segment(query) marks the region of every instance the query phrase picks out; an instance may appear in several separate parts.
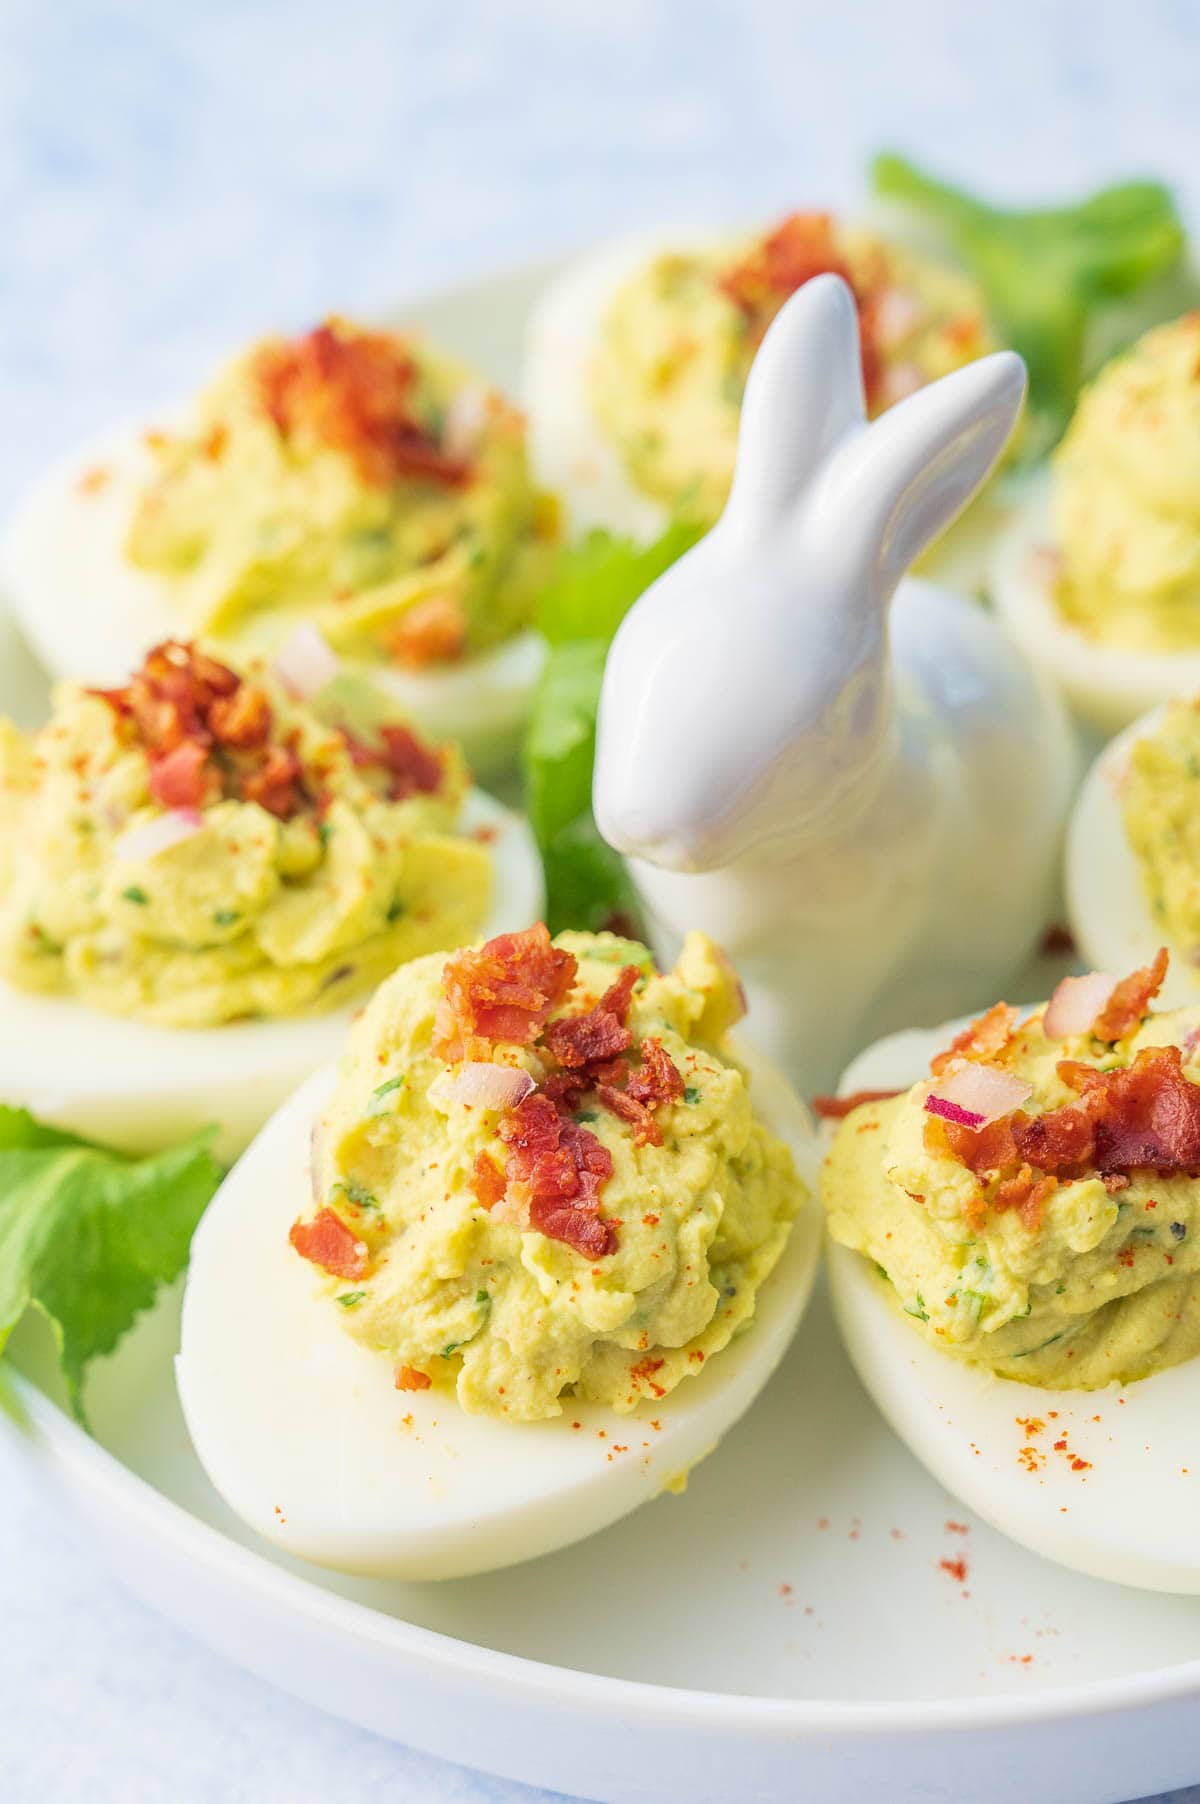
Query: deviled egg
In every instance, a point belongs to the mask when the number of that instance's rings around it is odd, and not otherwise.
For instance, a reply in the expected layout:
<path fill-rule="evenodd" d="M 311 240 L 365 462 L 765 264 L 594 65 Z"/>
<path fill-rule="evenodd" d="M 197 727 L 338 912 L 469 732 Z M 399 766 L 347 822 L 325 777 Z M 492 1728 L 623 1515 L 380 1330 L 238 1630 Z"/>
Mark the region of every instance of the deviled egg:
<path fill-rule="evenodd" d="M 1084 960 L 1101 969 L 1122 969 L 1134 962 L 1148 962 L 1165 941 L 1172 955 L 1163 998 L 1170 1005 L 1200 1002 L 1200 702 L 1171 701 L 1158 708 L 1113 740 L 1091 767 L 1073 811 L 1067 841 L 1065 890 L 1071 929 Z"/>
<path fill-rule="evenodd" d="M 751 1402 L 783 1353 L 811 1288 L 820 1234 L 800 1170 L 812 1150 L 809 1118 L 783 1079 L 729 1041 L 741 994 L 727 962 L 703 935 L 688 938 L 674 972 L 658 974 L 644 946 L 606 934 L 550 936 L 541 925 L 453 955 L 410 962 L 383 985 L 354 1029 L 338 1069 L 318 1075 L 267 1126 L 210 1205 L 194 1241 L 183 1315 L 178 1387 L 197 1454 L 230 1507 L 277 1546 L 342 1570 L 406 1577 L 458 1576 L 535 1556 L 591 1533 L 684 1477 Z"/>
<path fill-rule="evenodd" d="M 111 685 L 162 637 L 201 635 L 239 656 L 273 651 L 301 622 L 316 627 L 338 655 L 364 664 L 423 731 L 460 740 L 480 770 L 511 753 L 540 664 L 540 642 L 530 629 L 534 596 L 553 554 L 556 508 L 530 481 L 523 416 L 484 380 L 416 337 L 333 319 L 296 338 L 266 338 L 232 360 L 191 406 L 161 429 L 121 431 L 56 468 L 26 502 L 8 533 L 2 556 L 13 614 L 53 674 Z"/>
<path fill-rule="evenodd" d="M 893 1036 L 857 1059 L 845 1076 L 839 1122 L 824 1163 L 822 1191 L 832 1241 L 831 1270 L 839 1323 L 860 1374 L 891 1423 L 943 1483 L 1000 1529 L 1051 1557 L 1105 1577 L 1167 1589 L 1200 1591 L 1200 1563 L 1193 1536 L 1200 1328 L 1200 1008 L 1150 1013 L 1168 964 L 1162 951 L 1150 965 L 1119 981 L 1096 973 L 1062 980 L 1049 1003 L 1026 1017 L 1001 1003 L 967 1026 Z"/>
<path fill-rule="evenodd" d="M 869 411 L 874 414 L 929 381 L 995 348 L 981 290 L 960 271 L 821 212 L 795 213 L 770 228 L 733 235 L 695 228 L 646 234 L 601 247 L 575 261 L 546 291 L 528 330 L 524 393 L 530 416 L 531 451 L 538 477 L 563 496 L 573 530 L 602 526 L 651 539 L 680 511 L 710 524 L 720 514 L 731 483 L 742 398 L 749 367 L 768 325 L 790 295 L 813 275 L 830 271 L 846 277 L 859 306 L 864 380 Z"/>
<path fill-rule="evenodd" d="M 989 585 L 998 612 L 1031 660 L 1050 673 L 1083 721 L 1107 736 L 1169 697 L 1200 692 L 1200 311 L 1151 329 L 1134 346 L 1109 362 L 1083 392 L 1068 430 L 1047 468 L 1030 480 L 1015 518 L 995 548 Z"/>
<path fill-rule="evenodd" d="M 322 723 L 264 668 L 233 668 L 193 643 L 167 641 L 153 649 L 125 684 L 106 690 L 61 686 L 49 724 L 29 735 L 0 720 L 0 1096 L 65 1125 L 137 1147 L 157 1146 L 213 1120 L 222 1123 L 224 1151 L 236 1150 L 287 1092 L 336 1047 L 352 1008 L 400 961 L 527 916 L 541 893 L 537 859 L 525 828 L 487 798 L 469 797 L 465 767 L 454 747 L 434 747 L 394 720 L 367 739 Z"/>

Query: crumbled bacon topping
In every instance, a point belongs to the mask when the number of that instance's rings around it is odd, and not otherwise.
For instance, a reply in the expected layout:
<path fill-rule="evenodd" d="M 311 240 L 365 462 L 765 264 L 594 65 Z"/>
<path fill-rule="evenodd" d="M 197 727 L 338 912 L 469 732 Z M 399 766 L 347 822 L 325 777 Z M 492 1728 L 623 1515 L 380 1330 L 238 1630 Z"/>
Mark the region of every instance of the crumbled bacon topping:
<path fill-rule="evenodd" d="M 394 1369 L 394 1385 L 397 1390 L 408 1392 L 417 1392 L 431 1388 L 432 1381 L 426 1373 L 407 1364 L 399 1364 Z"/>
<path fill-rule="evenodd" d="M 588 1128 L 562 1117 L 549 1097 L 534 1092 L 500 1121 L 499 1134 L 508 1149 L 506 1168 L 507 1184 L 528 1194 L 530 1224 L 551 1239 L 563 1241 L 585 1257 L 595 1259 L 611 1254 L 617 1247 L 616 1226 L 600 1217 L 600 1192 L 613 1170 L 611 1154 Z"/>
<path fill-rule="evenodd" d="M 477 1201 L 489 1211 L 497 1205 L 505 1195 L 506 1185 L 505 1175 L 486 1152 L 481 1151 L 475 1158 L 469 1181 L 470 1188 Z"/>
<path fill-rule="evenodd" d="M 1168 969 L 1168 950 L 1161 946 L 1151 965 L 1139 969 L 1116 984 L 1103 1009 L 1093 1022 L 1090 1031 L 1097 1038 L 1114 1043 L 1137 1029 L 1149 1010 L 1150 1003 L 1162 987 Z"/>
<path fill-rule="evenodd" d="M 309 1222 L 301 1220 L 294 1222 L 289 1233 L 289 1242 L 300 1256 L 321 1267 L 331 1274 L 346 1279 L 360 1279 L 365 1275 L 368 1261 L 368 1249 L 334 1211 L 325 1205 Z"/>
<path fill-rule="evenodd" d="M 856 281 L 838 244 L 833 217 L 821 212 L 793 212 L 756 244 L 742 262 L 721 276 L 717 285 L 746 317 L 754 343 L 759 340 L 785 300 L 810 279 L 822 273 L 833 273 L 844 279 L 854 292 L 859 311 L 859 328 L 865 390 L 869 407 L 876 404 L 884 367 L 878 340 L 878 313 L 886 288 Z"/>
<path fill-rule="evenodd" d="M 997 1208 L 1014 1207 L 1037 1215 L 1051 1190 L 1041 1179 L 1069 1180 L 1094 1175 L 1106 1180 L 1128 1178 L 1131 1172 L 1149 1170 L 1165 1174 L 1200 1171 L 1200 1088 L 1184 1075 L 1178 1046 L 1143 1048 L 1131 1065 L 1104 1072 L 1075 1061 L 1061 1061 L 1057 1069 L 1064 1082 L 1080 1092 L 1079 1100 L 1033 1117 L 1020 1110 L 977 1131 L 947 1121 L 928 1126 L 927 1135 L 941 1135 L 953 1155 L 983 1180 L 1000 1179 L 992 1201 Z"/>
<path fill-rule="evenodd" d="M 544 923 L 530 929 L 498 936 L 477 950 L 462 951 L 449 960 L 444 971 L 444 997 L 435 1022 L 433 1051 L 451 1063 L 470 1057 L 487 1057 L 493 1044 L 503 1042 L 530 1045 L 537 1039 L 553 1010 L 566 1000 L 575 981 L 578 963 L 572 954 L 554 947 Z"/>
<path fill-rule="evenodd" d="M 965 1061 L 993 1061 L 1004 1051 L 1013 1035 L 1019 1016 L 1019 1010 L 1000 1001 L 974 1021 L 953 1040 L 950 1047 L 933 1058 L 930 1069 L 934 1076 L 940 1076 L 956 1064 Z"/>
<path fill-rule="evenodd" d="M 859 1107 L 871 1103 L 890 1100 L 902 1092 L 896 1090 L 860 1090 L 844 1096 L 818 1094 L 812 1098 L 812 1110 L 819 1119 L 830 1120 L 841 1120 Z"/>
<path fill-rule="evenodd" d="M 386 633 L 387 650 L 396 661 L 413 669 L 423 669 L 433 664 L 458 661 L 466 651 L 467 623 L 461 603 L 454 595 L 438 593 L 406 610 Z"/>
<path fill-rule="evenodd" d="M 418 369 L 405 343 L 394 334 L 362 330 L 331 320 L 293 340 L 265 345 L 256 355 L 254 376 L 265 413 L 285 438 L 303 432 L 350 458 L 363 482 L 385 487 L 406 479 L 431 481 L 446 486 L 460 486 L 469 480 L 473 468 L 467 459 L 447 453 L 414 412 Z"/>
<path fill-rule="evenodd" d="M 640 1061 L 631 1074 L 627 1086 L 627 1093 L 636 1100 L 648 1106 L 679 1101 L 684 1096 L 685 1086 L 682 1076 L 658 1037 L 648 1036 L 639 1044 Z"/>
<path fill-rule="evenodd" d="M 265 692 L 190 643 L 165 641 L 152 649 L 124 688 L 92 691 L 115 710 L 142 743 L 150 763 L 150 794 L 163 808 L 200 807 L 212 798 L 227 797 L 256 802 L 280 819 L 288 819 L 306 803 L 303 774 L 293 746 L 272 742 L 273 710 Z"/>

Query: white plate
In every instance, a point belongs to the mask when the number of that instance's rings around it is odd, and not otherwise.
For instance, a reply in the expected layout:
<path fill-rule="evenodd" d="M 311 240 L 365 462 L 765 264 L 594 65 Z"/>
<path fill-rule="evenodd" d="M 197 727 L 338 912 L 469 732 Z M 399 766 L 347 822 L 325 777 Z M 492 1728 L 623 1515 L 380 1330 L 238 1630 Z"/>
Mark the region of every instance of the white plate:
<path fill-rule="evenodd" d="M 321 1707 L 430 1752 L 571 1793 L 647 1804 L 886 1799 L 888 1804 L 1020 1797 L 1024 1804 L 1102 1804 L 1200 1779 L 1200 1603 L 1102 1584 L 1055 1568 L 964 1516 L 882 1425 L 848 1367 L 821 1299 L 761 1402 L 696 1473 L 686 1497 L 665 1497 L 579 1547 L 503 1573 L 435 1585 L 381 1584 L 324 1574 L 252 1545 L 208 1486 L 187 1442 L 170 1374 L 178 1324 L 172 1303 L 150 1316 L 92 1379 L 93 1442 L 29 1381 L 49 1368 L 42 1324 L 25 1324 L 0 1375 L 0 1439 L 4 1457 L 26 1457 L 76 1509 L 87 1541 L 131 1587 L 230 1657 Z M 454 294 L 410 311 L 501 380 L 512 381 L 537 273 Z M 16 662 L 0 644 L 0 688 Z M 965 1583 L 939 1564 L 966 1559 Z"/>

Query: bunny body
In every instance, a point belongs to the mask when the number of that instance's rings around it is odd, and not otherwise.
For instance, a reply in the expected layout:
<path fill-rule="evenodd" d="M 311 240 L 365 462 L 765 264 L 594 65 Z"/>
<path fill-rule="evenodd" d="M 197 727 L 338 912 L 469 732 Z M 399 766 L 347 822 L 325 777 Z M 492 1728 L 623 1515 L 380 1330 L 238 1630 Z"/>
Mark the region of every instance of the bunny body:
<path fill-rule="evenodd" d="M 896 585 L 907 566 L 980 487 L 1013 428 L 1025 387 L 1020 359 L 1002 352 L 932 385 L 866 425 L 854 301 L 837 277 L 817 277 L 788 302 L 767 334 L 748 382 L 733 492 L 718 526 L 642 596 L 618 633 L 606 669 L 598 726 L 594 811 L 602 833 L 628 856 L 665 950 L 689 927 L 701 926 L 729 948 L 747 985 L 754 1033 L 807 1090 L 831 1084 L 850 1054 L 875 1034 L 988 1004 L 1035 941 L 1054 903 L 1061 827 L 1073 788 L 1074 754 L 1060 703 L 976 606 L 915 580 Z"/>

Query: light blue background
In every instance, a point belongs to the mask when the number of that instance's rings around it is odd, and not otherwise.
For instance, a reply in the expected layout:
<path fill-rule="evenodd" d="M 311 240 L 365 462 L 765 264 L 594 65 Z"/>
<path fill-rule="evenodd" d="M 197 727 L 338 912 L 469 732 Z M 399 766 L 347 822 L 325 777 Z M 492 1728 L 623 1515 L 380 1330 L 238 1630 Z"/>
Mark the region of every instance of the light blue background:
<path fill-rule="evenodd" d="M 1189 0 L 1153 4 L 844 0 L 829 8 L 767 0 L 599 0 L 415 0 L 411 3 L 84 4 L 82 0 L 0 0 L 0 508 L 55 451 L 191 387 L 213 358 L 269 324 L 306 322 L 335 305 L 351 312 L 643 222 L 710 214 L 757 216 L 800 202 L 853 200 L 869 149 L 894 143 L 1002 196 L 1065 195 L 1108 177 L 1151 171 L 1175 181 L 1194 214 L 1200 173 L 1200 10 Z M 415 1756 L 310 1712 L 196 1647 L 125 1597 L 70 1543 L 19 1474 L 0 1474 L 0 1793 L 9 1804 L 203 1804 L 377 1797 L 433 1804 L 528 1804 L 537 1794 Z"/>

